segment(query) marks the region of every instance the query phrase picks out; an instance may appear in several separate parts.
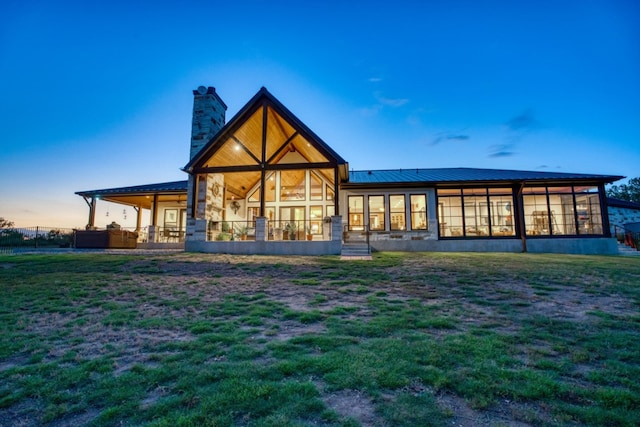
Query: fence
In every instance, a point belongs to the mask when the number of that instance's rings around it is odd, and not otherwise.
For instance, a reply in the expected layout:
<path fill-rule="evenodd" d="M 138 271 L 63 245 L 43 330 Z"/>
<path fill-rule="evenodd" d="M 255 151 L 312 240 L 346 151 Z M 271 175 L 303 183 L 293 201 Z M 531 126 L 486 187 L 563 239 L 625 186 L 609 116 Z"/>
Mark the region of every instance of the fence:
<path fill-rule="evenodd" d="M 74 230 L 67 228 L 46 227 L 36 226 L 34 227 L 26 227 L 6 228 L 0 229 L 0 250 L 6 251 L 12 249 L 25 248 L 69 248 L 74 246 Z"/>

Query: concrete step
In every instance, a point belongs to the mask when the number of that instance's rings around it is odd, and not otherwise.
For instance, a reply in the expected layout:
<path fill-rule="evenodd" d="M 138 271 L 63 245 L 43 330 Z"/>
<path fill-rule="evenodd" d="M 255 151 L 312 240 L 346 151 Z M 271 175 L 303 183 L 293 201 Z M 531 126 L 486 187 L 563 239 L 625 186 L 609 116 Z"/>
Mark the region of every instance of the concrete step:
<path fill-rule="evenodd" d="M 344 244 L 341 251 L 341 259 L 371 259 L 371 255 L 369 251 L 369 247 L 367 245 L 357 244 Z"/>
<path fill-rule="evenodd" d="M 633 248 L 620 243 L 618 245 L 618 253 L 619 255 L 630 256 L 640 256 L 640 251 L 637 250 Z"/>

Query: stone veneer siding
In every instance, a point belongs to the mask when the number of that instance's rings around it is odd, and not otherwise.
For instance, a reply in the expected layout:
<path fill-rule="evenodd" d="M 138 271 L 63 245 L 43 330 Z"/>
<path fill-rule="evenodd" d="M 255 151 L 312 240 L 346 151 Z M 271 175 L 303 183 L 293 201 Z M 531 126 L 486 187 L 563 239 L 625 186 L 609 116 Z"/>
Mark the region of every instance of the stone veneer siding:
<path fill-rule="evenodd" d="M 633 209 L 608 206 L 609 220 L 611 227 L 613 233 L 614 226 L 624 227 L 625 224 L 634 223 L 640 223 L 640 209 Z"/>

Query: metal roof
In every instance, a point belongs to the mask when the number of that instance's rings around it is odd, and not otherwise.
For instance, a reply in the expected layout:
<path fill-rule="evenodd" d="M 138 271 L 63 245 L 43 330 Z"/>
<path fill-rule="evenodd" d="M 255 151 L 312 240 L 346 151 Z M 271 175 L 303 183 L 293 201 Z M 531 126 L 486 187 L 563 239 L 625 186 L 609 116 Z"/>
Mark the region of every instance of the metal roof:
<path fill-rule="evenodd" d="M 612 207 L 616 207 L 629 209 L 640 210 L 640 203 L 632 202 L 620 199 L 614 198 L 609 198 L 608 196 L 607 201 L 608 206 Z"/>
<path fill-rule="evenodd" d="M 349 184 L 357 185 L 362 184 L 413 184 L 417 183 L 432 184 L 487 182 L 514 181 L 565 181 L 576 180 L 587 181 L 612 182 L 624 178 L 620 176 L 551 172 L 487 169 L 467 168 L 437 168 L 433 169 L 405 169 L 349 171 Z"/>
<path fill-rule="evenodd" d="M 180 192 L 187 192 L 188 181 L 184 180 L 185 181 L 177 181 L 161 183 L 142 185 L 124 187 L 103 189 L 95 190 L 81 191 L 74 193 L 82 196 L 93 197 L 91 196 L 113 195 L 117 194 L 122 195 L 146 193 Z"/>

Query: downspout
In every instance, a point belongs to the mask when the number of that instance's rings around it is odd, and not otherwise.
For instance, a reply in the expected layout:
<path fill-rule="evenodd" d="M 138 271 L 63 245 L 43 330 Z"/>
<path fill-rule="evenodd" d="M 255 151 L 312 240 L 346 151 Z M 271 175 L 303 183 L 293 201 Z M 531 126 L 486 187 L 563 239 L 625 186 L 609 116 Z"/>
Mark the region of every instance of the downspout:
<path fill-rule="evenodd" d="M 522 252 L 525 253 L 527 252 L 527 247 L 525 221 L 524 209 L 522 195 L 524 186 L 525 186 L 524 180 L 520 185 L 516 197 L 516 205 L 518 209 L 518 214 L 517 216 L 519 224 L 519 229 L 522 245 Z"/>

